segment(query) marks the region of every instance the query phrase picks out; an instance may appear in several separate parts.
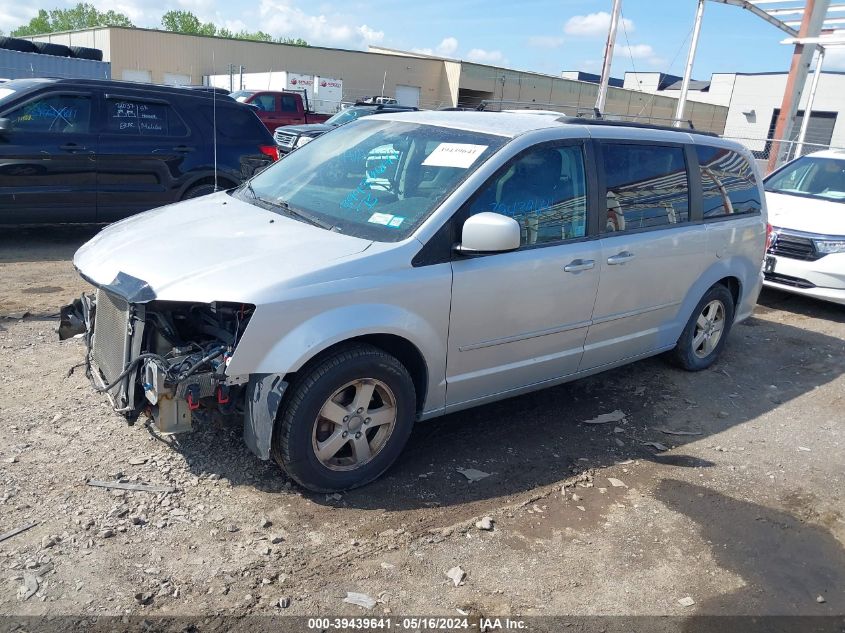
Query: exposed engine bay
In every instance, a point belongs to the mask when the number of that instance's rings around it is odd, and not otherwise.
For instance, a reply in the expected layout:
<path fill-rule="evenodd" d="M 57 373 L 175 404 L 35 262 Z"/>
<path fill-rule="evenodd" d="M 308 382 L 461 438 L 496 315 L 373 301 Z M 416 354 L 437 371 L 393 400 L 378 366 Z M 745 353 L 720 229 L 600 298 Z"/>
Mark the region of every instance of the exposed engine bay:
<path fill-rule="evenodd" d="M 88 349 L 86 361 L 88 374 L 97 390 L 107 394 L 116 410 L 133 423 L 142 412 L 149 415 L 161 433 L 177 433 L 191 430 L 193 413 L 199 409 L 216 410 L 224 415 L 243 414 L 243 395 L 245 384 L 229 380 L 225 373 L 228 362 L 254 311 L 254 305 L 225 303 L 200 304 L 154 300 L 146 303 L 129 303 L 120 296 L 101 289 L 95 296 L 85 296 L 62 313 L 61 337 L 84 332 Z"/>

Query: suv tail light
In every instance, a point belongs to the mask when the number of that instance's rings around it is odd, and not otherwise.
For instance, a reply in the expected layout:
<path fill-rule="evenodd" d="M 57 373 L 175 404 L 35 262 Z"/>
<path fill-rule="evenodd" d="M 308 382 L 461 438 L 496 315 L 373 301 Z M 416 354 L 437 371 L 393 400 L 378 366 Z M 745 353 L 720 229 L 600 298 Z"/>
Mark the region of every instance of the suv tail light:
<path fill-rule="evenodd" d="M 266 145 L 258 146 L 262 154 L 269 156 L 273 161 L 279 160 L 279 154 L 278 147 L 275 145 L 270 146 Z"/>

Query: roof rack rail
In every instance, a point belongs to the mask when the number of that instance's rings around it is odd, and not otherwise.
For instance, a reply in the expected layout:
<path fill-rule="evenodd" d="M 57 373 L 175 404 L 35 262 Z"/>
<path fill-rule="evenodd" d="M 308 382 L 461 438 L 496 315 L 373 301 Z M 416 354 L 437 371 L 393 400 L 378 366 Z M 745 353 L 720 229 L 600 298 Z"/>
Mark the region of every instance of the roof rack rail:
<path fill-rule="evenodd" d="M 634 121 L 630 121 L 602 118 L 564 117 L 557 118 L 558 122 L 585 125 L 624 127 L 631 127 L 636 128 L 689 133 L 713 137 L 720 137 L 715 133 L 706 131 L 696 130 L 691 123 L 689 129 L 675 127 L 675 126 L 644 123 Z"/>

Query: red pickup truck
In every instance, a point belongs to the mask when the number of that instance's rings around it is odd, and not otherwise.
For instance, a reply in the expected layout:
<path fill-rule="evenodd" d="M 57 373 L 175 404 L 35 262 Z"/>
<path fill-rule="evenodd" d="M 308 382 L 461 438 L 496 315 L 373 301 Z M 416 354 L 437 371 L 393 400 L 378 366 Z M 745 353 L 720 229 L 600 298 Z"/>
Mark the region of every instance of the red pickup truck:
<path fill-rule="evenodd" d="M 262 91 L 241 90 L 230 94 L 231 97 L 240 102 L 248 104 L 254 107 L 260 119 L 272 134 L 277 127 L 288 125 L 320 123 L 328 119 L 331 115 L 323 115 L 308 111 L 307 96 L 303 99 L 304 94 L 296 92 Z"/>

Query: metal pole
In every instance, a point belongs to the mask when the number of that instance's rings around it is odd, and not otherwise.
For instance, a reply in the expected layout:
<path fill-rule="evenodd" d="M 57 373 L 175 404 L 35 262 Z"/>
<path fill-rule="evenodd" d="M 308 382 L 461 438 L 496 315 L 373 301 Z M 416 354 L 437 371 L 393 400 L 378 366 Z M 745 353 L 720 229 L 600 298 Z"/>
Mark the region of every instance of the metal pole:
<path fill-rule="evenodd" d="M 788 147 L 788 143 L 783 143 L 779 141 L 788 141 L 790 136 L 794 118 L 798 107 L 816 46 L 796 43 L 794 50 L 786 87 L 776 126 L 768 163 L 768 172 L 774 171 L 782 162 L 784 151 L 784 147 Z M 807 0 L 799 32 L 799 38 L 813 38 L 819 36 L 831 0 Z"/>
<path fill-rule="evenodd" d="M 605 107 L 608 88 L 609 84 L 612 60 L 621 8 L 621 4 L 622 0 L 614 0 L 604 59 L 600 84 L 595 107 L 599 114 L 603 114 Z"/>
<path fill-rule="evenodd" d="M 696 13 L 691 42 L 680 94 L 676 109 L 674 126 L 679 128 L 683 117 L 694 63 L 702 24 L 705 0 L 698 0 L 698 5 Z"/>
<path fill-rule="evenodd" d="M 384 96 L 386 81 L 386 73 L 387 75 L 386 69 L 384 72 L 382 88 L 381 93 L 381 97 L 385 97 Z"/>
<path fill-rule="evenodd" d="M 794 157 L 800 157 L 803 152 L 803 147 L 811 116 L 816 92 L 822 69 L 825 53 L 825 49 L 819 46 L 817 62 L 812 81 L 807 104 L 804 111 L 804 115 L 798 138 Z"/>

